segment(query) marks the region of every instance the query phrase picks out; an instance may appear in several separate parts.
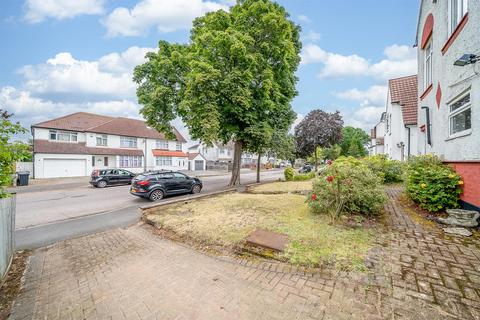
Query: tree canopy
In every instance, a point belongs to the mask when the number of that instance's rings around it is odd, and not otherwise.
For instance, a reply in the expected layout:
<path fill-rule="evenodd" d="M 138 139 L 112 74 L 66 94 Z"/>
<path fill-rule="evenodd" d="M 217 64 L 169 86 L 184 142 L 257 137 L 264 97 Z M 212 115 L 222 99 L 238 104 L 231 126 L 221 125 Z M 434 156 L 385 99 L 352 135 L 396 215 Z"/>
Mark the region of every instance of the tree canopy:
<path fill-rule="evenodd" d="M 298 155 L 305 158 L 314 153 L 315 159 L 315 165 L 318 166 L 318 158 L 315 151 L 317 147 L 328 148 L 340 141 L 342 137 L 343 120 L 339 112 L 330 113 L 322 110 L 312 110 L 299 124 L 295 129 L 296 149 Z"/>
<path fill-rule="evenodd" d="M 363 129 L 351 127 L 352 126 L 347 126 L 342 129 L 342 134 L 343 138 L 340 144 L 342 150 L 340 154 L 344 156 L 363 157 L 367 155 L 367 153 L 365 146 L 370 139 L 368 135 Z"/>
<path fill-rule="evenodd" d="M 12 181 L 12 176 L 15 172 L 15 162 L 23 159 L 28 156 L 28 145 L 20 142 L 10 142 L 11 137 L 17 134 L 27 132 L 20 124 L 12 122 L 11 119 L 12 115 L 7 112 L 7 111 L 0 109 L 0 199 L 8 196 L 4 188 L 10 185 Z"/>
<path fill-rule="evenodd" d="M 295 86 L 297 80 L 295 73 L 300 61 L 299 55 L 301 48 L 299 37 L 300 28 L 291 21 L 288 14 L 283 7 L 269 0 L 240 0 L 227 12 L 221 10 L 207 14 L 194 20 L 189 45 L 171 44 L 165 41 L 159 41 L 159 50 L 155 53 L 147 53 L 147 62 L 135 68 L 134 79 L 138 86 L 137 93 L 139 103 L 143 105 L 141 112 L 148 124 L 172 137 L 170 122 L 177 117 L 181 118 L 186 125 L 193 139 L 197 139 L 209 144 L 219 141 L 224 143 L 235 141 L 234 168 L 230 185 L 239 185 L 239 173 L 241 154 L 244 149 L 255 153 L 264 142 L 270 140 L 274 132 L 287 130 L 296 117 L 290 105 L 292 99 L 297 93 Z"/>

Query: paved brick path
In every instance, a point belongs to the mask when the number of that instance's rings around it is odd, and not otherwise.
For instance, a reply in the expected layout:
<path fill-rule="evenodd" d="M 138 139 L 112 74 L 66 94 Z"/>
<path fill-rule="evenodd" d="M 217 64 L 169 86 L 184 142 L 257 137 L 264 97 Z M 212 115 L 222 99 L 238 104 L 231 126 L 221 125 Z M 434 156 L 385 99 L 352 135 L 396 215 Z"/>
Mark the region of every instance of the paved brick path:
<path fill-rule="evenodd" d="M 480 319 L 480 254 L 478 241 L 464 242 L 455 238 L 445 237 L 434 228 L 419 226 L 395 202 L 400 190 L 390 189 L 389 193 L 391 200 L 387 206 L 390 224 L 367 259 L 372 272 L 360 274 L 335 273 L 324 271 L 311 272 L 272 262 L 255 262 L 224 257 L 212 257 L 155 236 L 147 226 L 140 226 L 115 230 L 63 242 L 37 250 L 31 256 L 23 287 L 14 307 L 11 319 L 415 319 Z"/>

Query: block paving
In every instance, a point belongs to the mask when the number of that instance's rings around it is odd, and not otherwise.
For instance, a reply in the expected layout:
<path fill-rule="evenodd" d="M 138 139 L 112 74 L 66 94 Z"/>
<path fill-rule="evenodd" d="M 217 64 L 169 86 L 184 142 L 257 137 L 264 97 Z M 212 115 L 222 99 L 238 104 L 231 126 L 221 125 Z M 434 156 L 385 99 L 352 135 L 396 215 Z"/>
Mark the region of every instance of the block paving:
<path fill-rule="evenodd" d="M 277 262 L 263 261 L 206 255 L 190 248 L 154 235 L 149 226 L 139 225 L 125 229 L 118 229 L 65 241 L 34 251 L 29 259 L 20 294 L 14 304 L 10 319 L 266 319 L 480 319 L 480 242 L 478 237 L 468 239 L 446 236 L 437 226 L 417 222 L 398 201 L 402 189 L 388 188 L 389 201 L 386 207 L 387 221 L 366 261 L 368 272 L 339 272 L 327 269 L 304 269 Z"/>

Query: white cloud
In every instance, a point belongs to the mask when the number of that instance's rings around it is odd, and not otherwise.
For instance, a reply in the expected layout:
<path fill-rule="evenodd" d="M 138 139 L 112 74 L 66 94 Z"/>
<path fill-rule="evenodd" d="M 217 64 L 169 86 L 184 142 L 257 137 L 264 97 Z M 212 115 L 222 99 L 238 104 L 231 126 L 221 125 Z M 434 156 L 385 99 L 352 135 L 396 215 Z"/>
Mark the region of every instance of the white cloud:
<path fill-rule="evenodd" d="M 362 103 L 359 108 L 353 111 L 346 111 L 342 112 L 344 119 L 345 125 L 361 128 L 369 132 L 370 129 L 377 124 L 380 119 L 381 114 L 385 111 L 385 107 L 376 106 Z"/>
<path fill-rule="evenodd" d="M 27 0 L 25 3 L 26 12 L 24 18 L 28 23 L 38 23 L 43 21 L 48 18 L 52 18 L 60 20 L 74 17 L 83 14 L 92 15 L 102 14 L 104 10 L 103 8 L 104 0 Z"/>
<path fill-rule="evenodd" d="M 309 17 L 305 15 L 298 15 L 298 17 L 297 17 L 299 21 L 307 23 L 310 23 L 311 21 Z"/>
<path fill-rule="evenodd" d="M 45 96 L 54 95 L 69 95 L 69 99 L 92 99 L 94 96 L 96 100 L 108 98 L 119 99 L 131 98 L 135 96 L 135 85 L 132 80 L 132 76 L 133 68 L 144 61 L 145 53 L 154 49 L 146 48 L 132 47 L 121 53 L 112 53 L 104 56 L 97 60 L 89 61 L 77 60 L 68 52 L 59 53 L 53 58 L 49 59 L 44 63 L 36 65 L 28 65 L 21 68 L 18 72 L 24 77 L 24 88 L 34 94 Z"/>
<path fill-rule="evenodd" d="M 348 90 L 341 92 L 334 93 L 334 95 L 342 99 L 357 101 L 365 103 L 372 103 L 378 105 L 384 104 L 387 98 L 387 93 L 388 89 L 387 86 L 381 85 L 374 85 L 365 90 L 360 90 L 356 88 Z"/>
<path fill-rule="evenodd" d="M 321 34 L 313 30 L 310 30 L 310 31 L 302 36 L 302 38 L 304 41 L 313 42 L 318 42 L 321 38 Z"/>
<path fill-rule="evenodd" d="M 319 73 L 319 78 L 339 78 L 365 76 L 373 77 L 379 80 L 385 80 L 392 78 L 415 74 L 417 71 L 417 62 L 415 53 L 415 49 L 406 46 L 394 45 L 385 48 L 384 53 L 387 58 L 373 64 L 366 59 L 355 54 L 349 55 L 344 55 L 327 52 L 317 45 L 310 43 L 305 46 L 301 53 L 302 65 L 306 64 L 319 63 L 323 64 L 323 68 Z"/>
<path fill-rule="evenodd" d="M 191 25 L 193 19 L 208 12 L 221 9 L 228 10 L 227 5 L 211 1 L 199 0 L 142 0 L 130 9 L 123 7 L 119 7 L 113 10 L 102 22 L 107 29 L 107 36 L 111 37 L 120 36 L 136 36 L 145 35 L 152 26 L 155 26 L 159 32 L 164 33 L 184 29 L 188 29 Z"/>

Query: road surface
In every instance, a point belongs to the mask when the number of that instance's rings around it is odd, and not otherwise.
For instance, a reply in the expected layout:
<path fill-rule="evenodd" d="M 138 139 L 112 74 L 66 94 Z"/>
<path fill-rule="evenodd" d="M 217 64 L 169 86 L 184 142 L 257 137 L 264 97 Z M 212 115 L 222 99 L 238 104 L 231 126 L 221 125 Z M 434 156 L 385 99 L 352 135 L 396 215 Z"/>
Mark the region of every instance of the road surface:
<path fill-rule="evenodd" d="M 62 240 L 113 228 L 126 226 L 136 223 L 139 218 L 138 207 L 152 203 L 147 200 L 133 196 L 129 194 L 129 186 L 119 186 L 100 189 L 87 186 L 80 186 L 56 190 L 52 190 L 17 193 L 16 234 L 16 245 L 18 249 L 33 248 L 42 246 Z M 230 178 L 229 174 L 220 176 L 202 178 L 204 186 L 202 193 L 207 193 L 226 189 Z M 271 181 L 276 180 L 283 176 L 283 171 L 277 170 L 275 171 L 262 172 L 262 181 Z M 241 184 L 255 183 L 256 175 L 255 171 L 241 174 Z M 190 194 L 181 197 L 189 198 Z"/>

